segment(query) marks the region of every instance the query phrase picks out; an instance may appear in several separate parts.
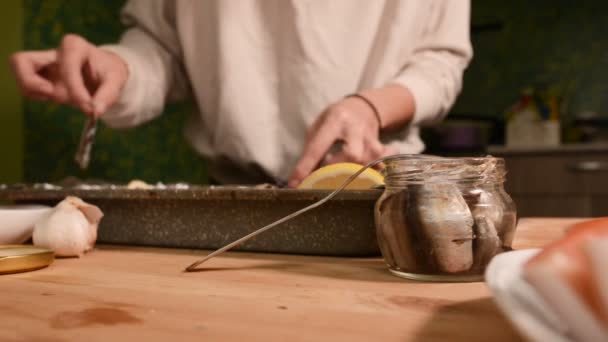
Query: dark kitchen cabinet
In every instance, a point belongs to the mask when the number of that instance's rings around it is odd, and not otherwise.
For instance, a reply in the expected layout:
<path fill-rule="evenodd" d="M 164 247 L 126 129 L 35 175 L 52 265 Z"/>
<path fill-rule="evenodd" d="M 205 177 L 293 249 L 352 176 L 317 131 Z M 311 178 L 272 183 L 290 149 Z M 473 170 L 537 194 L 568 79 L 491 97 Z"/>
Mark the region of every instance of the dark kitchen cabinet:
<path fill-rule="evenodd" d="M 491 154 L 505 159 L 508 172 L 507 176 L 506 189 L 516 202 L 520 217 L 585 217 L 608 216 L 608 145 L 566 145 L 561 147 L 551 148 L 540 148 L 512 149 L 501 147 L 490 147 L 487 151 Z"/>

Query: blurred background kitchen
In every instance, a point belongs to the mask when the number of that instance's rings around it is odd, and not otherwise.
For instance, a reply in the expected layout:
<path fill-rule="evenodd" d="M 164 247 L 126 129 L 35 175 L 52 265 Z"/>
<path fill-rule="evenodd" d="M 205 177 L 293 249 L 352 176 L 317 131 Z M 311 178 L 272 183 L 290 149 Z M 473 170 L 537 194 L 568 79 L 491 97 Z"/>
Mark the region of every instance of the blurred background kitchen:
<path fill-rule="evenodd" d="M 426 128 L 423 134 L 429 153 L 444 155 L 481 155 L 489 153 L 505 157 L 509 171 L 507 190 L 515 199 L 521 216 L 598 216 L 608 214 L 608 73 L 608 2 L 601 0 L 524 1 L 472 0 L 471 33 L 475 56 L 465 75 L 463 90 L 447 120 L 440 125 Z M 100 127 L 95 144 L 89 169 L 82 172 L 73 161 L 83 123 L 84 117 L 69 107 L 22 100 L 8 67 L 8 56 L 15 51 L 56 47 L 64 33 L 79 33 L 97 44 L 115 42 L 122 30 L 117 14 L 126 0 L 7 0 L 0 14 L 0 27 L 4 36 L 0 57 L 6 61 L 0 72 L 2 114 L 0 118 L 0 150 L 3 160 L 0 170 L 0 183 L 57 181 L 69 176 L 118 182 L 140 179 L 147 181 L 206 183 L 207 179 L 205 163 L 182 139 L 181 128 L 188 113 L 188 104 L 170 105 L 160 119 L 134 130 L 118 131 Z"/>

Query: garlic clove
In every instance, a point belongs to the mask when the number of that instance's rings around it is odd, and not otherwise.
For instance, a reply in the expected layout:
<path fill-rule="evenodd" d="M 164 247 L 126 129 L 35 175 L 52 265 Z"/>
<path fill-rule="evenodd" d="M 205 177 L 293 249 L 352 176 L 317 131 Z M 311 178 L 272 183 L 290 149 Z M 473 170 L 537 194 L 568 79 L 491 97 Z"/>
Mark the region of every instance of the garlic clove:
<path fill-rule="evenodd" d="M 98 225 L 103 216 L 103 213 L 98 207 L 85 202 L 79 198 L 72 196 L 68 196 L 66 199 L 67 203 L 71 204 L 82 212 L 89 223 L 89 242 L 92 248 L 97 238 L 97 233 Z"/>
<path fill-rule="evenodd" d="M 68 203 L 72 205 L 81 211 L 89 222 L 89 223 L 97 225 L 100 221 L 103 216 L 103 212 L 96 206 L 85 202 L 81 199 L 77 197 L 73 196 L 69 196 L 64 200 Z"/>
<path fill-rule="evenodd" d="M 103 214 L 99 208 L 93 205 L 87 203 L 76 197 L 70 196 L 58 204 L 48 215 L 37 222 L 34 228 L 33 239 L 34 245 L 51 249 L 59 256 L 81 256 L 87 251 L 93 248 L 96 240 L 98 224 L 103 216 Z"/>

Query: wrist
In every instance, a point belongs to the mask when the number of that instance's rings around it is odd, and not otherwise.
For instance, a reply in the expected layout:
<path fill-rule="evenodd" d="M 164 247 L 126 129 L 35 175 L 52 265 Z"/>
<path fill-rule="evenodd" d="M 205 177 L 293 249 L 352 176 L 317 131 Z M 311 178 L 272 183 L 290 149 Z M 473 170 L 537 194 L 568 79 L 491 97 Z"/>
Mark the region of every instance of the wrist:
<path fill-rule="evenodd" d="M 390 130 L 399 129 L 405 126 L 412 120 L 415 108 L 414 98 L 409 89 L 397 84 L 390 84 L 380 88 L 367 89 L 358 93 L 366 98 L 375 105 L 378 111 L 382 125 L 382 130 Z"/>
<path fill-rule="evenodd" d="M 381 131 L 383 127 L 383 121 L 380 113 L 376 105 L 369 99 L 363 95 L 358 93 L 348 95 L 344 98 L 349 99 L 347 98 L 357 99 L 361 101 L 370 109 L 374 116 L 376 120 L 378 127 L 378 131 Z"/>

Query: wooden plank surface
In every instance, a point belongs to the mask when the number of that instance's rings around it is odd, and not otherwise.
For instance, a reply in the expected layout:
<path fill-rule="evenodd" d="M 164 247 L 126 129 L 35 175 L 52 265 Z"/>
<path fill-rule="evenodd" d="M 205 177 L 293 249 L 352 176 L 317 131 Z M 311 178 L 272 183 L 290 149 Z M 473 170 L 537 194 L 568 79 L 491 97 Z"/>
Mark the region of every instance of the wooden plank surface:
<path fill-rule="evenodd" d="M 202 251 L 126 247 L 120 246 L 100 246 L 80 259 L 58 259 L 49 268 L 33 272 L 0 276 L 0 341 L 111 341 L 134 340 L 159 341 L 241 340 L 314 341 L 516 341 L 522 339 L 492 301 L 491 295 L 484 283 L 447 284 L 407 281 L 390 275 L 380 258 L 357 259 L 263 254 L 230 253 L 209 262 L 204 272 L 182 273 L 182 269 L 206 252 Z M 561 236 L 565 228 L 577 219 L 525 219 L 520 221 L 515 242 L 515 248 L 539 247 Z"/>

